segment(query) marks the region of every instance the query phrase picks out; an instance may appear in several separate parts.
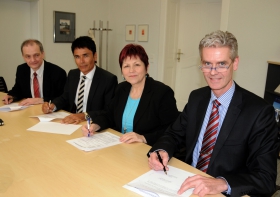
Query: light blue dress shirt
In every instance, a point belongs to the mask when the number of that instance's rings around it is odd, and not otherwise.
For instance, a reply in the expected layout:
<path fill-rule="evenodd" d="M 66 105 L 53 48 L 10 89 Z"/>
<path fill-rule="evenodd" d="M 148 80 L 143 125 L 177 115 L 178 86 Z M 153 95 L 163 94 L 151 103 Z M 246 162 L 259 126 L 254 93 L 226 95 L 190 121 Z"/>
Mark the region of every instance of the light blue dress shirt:
<path fill-rule="evenodd" d="M 140 101 L 140 97 L 139 99 L 133 99 L 129 96 L 126 104 L 125 109 L 123 113 L 122 122 L 122 133 L 124 133 L 124 128 L 126 128 L 126 133 L 128 132 L 132 132 L 133 130 L 133 123 L 134 117 Z"/>

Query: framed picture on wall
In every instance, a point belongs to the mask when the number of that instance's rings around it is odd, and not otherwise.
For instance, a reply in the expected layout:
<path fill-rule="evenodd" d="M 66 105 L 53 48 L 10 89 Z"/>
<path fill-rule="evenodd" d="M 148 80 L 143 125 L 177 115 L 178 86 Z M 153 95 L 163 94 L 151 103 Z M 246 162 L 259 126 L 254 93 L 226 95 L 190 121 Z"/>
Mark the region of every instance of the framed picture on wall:
<path fill-rule="evenodd" d="M 66 12 L 54 11 L 54 28 L 53 39 L 55 43 L 71 43 L 74 41 L 75 37 L 75 13 Z"/>
<path fill-rule="evenodd" d="M 135 32 L 136 26 L 134 25 L 126 25 L 125 34 L 125 40 L 128 41 L 135 41 Z"/>
<path fill-rule="evenodd" d="M 149 26 L 147 25 L 138 25 L 138 41 L 143 42 L 147 42 L 148 40 Z"/>

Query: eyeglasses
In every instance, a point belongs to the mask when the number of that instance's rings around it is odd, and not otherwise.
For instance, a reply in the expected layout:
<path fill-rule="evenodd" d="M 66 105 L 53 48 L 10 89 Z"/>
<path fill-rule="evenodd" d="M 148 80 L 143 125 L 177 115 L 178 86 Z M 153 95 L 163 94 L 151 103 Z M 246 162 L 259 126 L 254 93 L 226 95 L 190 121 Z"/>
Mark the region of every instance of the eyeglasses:
<path fill-rule="evenodd" d="M 227 71 L 230 66 L 231 66 L 233 62 L 232 62 L 228 65 L 224 62 L 218 62 L 220 63 L 216 64 L 216 67 L 213 67 L 213 64 L 212 64 L 208 62 L 203 62 L 201 66 L 199 66 L 200 70 L 204 73 L 207 73 L 213 71 L 211 70 L 216 70 L 218 72 L 223 72 Z"/>

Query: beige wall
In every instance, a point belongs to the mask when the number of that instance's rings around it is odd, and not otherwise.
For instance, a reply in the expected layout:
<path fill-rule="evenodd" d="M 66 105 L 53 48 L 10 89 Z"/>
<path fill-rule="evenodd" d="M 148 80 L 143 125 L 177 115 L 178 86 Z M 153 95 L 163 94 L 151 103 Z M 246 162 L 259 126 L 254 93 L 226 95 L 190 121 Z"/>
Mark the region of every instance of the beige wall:
<path fill-rule="evenodd" d="M 38 0 L 42 2 L 43 21 L 42 28 L 42 35 L 38 34 L 38 38 L 42 37 L 42 41 L 44 45 L 46 54 L 46 60 L 57 64 L 62 67 L 67 71 L 75 67 L 71 52 L 69 43 L 53 43 L 53 10 L 72 12 L 76 12 L 76 36 L 86 35 L 94 20 L 110 21 L 110 28 L 114 29 L 109 34 L 109 71 L 118 75 L 121 80 L 118 62 L 118 55 L 123 46 L 129 42 L 125 42 L 124 29 L 126 24 L 149 24 L 149 42 L 138 42 L 145 47 L 148 54 L 152 59 L 150 73 L 156 80 L 158 68 L 162 66 L 157 64 L 158 60 L 164 57 L 159 57 L 159 46 L 163 46 L 159 39 L 160 21 L 161 8 L 163 0 L 88 0 Z M 280 43 L 279 39 L 280 25 L 279 21 L 280 15 L 279 9 L 280 5 L 280 0 L 222 0 L 229 3 L 227 23 L 223 18 L 222 25 L 235 34 L 239 42 L 239 46 L 240 64 L 234 78 L 238 84 L 246 88 L 260 96 L 263 96 L 264 90 L 267 66 L 267 60 L 280 61 Z M 0 46 L 0 75 L 4 76 L 10 89 L 14 83 L 16 67 L 23 62 L 19 48 L 22 41 L 30 37 L 35 27 L 30 25 L 31 17 L 35 15 L 30 13 L 33 8 L 32 3 L 12 0 L 0 0 L 0 23 L 1 27 Z"/>

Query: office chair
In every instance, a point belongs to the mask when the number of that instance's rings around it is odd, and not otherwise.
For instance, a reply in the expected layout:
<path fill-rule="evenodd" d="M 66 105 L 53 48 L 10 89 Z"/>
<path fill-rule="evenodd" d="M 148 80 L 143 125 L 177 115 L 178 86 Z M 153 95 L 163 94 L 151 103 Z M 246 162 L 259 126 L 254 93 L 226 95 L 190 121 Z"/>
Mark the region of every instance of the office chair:
<path fill-rule="evenodd" d="M 8 93 L 6 92 L 8 92 L 6 84 L 4 78 L 0 76 L 0 92 Z"/>

